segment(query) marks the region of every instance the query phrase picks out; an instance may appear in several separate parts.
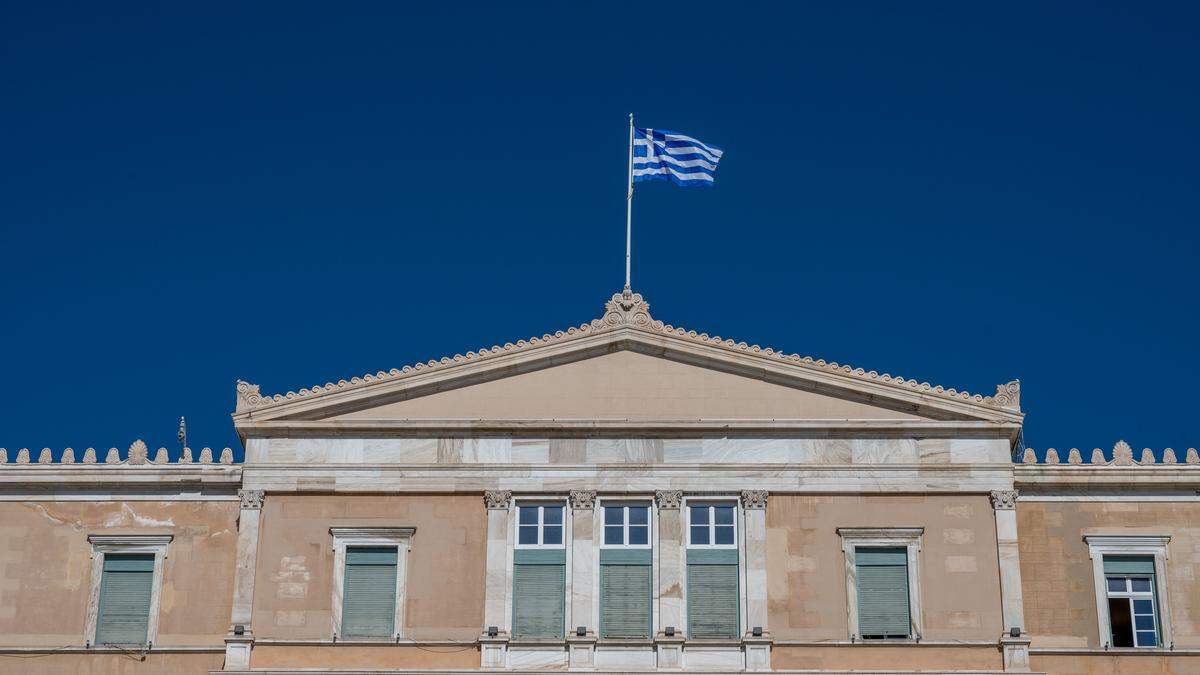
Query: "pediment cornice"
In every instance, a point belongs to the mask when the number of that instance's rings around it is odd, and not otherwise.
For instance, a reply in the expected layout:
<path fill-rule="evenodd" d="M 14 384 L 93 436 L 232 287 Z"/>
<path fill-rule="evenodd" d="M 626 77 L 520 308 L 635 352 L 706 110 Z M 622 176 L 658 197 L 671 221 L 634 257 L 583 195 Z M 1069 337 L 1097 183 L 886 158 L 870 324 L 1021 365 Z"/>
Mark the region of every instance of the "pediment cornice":
<path fill-rule="evenodd" d="M 998 386 L 995 396 L 985 396 L 855 367 L 677 327 L 652 318 L 649 304 L 642 296 L 627 289 L 610 297 L 600 318 L 566 330 L 394 369 L 276 395 L 263 395 L 258 385 L 238 380 L 234 422 L 240 428 L 259 422 L 318 419 L 383 401 L 419 395 L 423 389 L 439 390 L 514 373 L 623 349 L 633 350 L 785 383 L 796 383 L 815 390 L 847 394 L 866 400 L 888 403 L 926 412 L 939 419 L 978 420 L 1018 425 L 1023 417 L 1019 407 L 1020 386 L 1017 380 Z"/>

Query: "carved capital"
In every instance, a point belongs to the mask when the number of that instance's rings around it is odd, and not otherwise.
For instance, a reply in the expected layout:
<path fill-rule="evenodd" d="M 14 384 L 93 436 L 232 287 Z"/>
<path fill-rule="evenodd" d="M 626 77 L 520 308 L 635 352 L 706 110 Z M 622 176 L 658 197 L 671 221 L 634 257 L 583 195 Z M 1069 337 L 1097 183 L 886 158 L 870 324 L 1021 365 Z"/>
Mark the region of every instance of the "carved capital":
<path fill-rule="evenodd" d="M 992 505 L 995 510 L 1015 510 L 1018 496 L 1018 490 L 997 490 L 990 493 L 990 497 Z"/>
<path fill-rule="evenodd" d="M 238 494 L 240 499 L 242 509 L 261 509 L 263 505 L 264 495 L 264 490 L 239 490 Z"/>
<path fill-rule="evenodd" d="M 588 510 L 594 509 L 594 504 L 597 494 L 595 490 L 571 490 L 569 496 L 571 508 L 575 509 Z"/>
<path fill-rule="evenodd" d="M 649 303 L 645 301 L 641 294 L 634 293 L 627 287 L 620 293 L 614 294 L 610 300 L 606 303 L 603 321 L 609 326 L 632 325 L 648 327 L 652 322 L 649 310 Z"/>
<path fill-rule="evenodd" d="M 767 504 L 768 496 L 768 491 L 764 490 L 743 490 L 741 493 L 742 506 L 746 509 L 765 509 Z"/>
<path fill-rule="evenodd" d="M 236 399 L 235 412 L 240 412 L 254 408 L 262 401 L 259 385 L 254 384 L 241 380 L 237 380 L 236 389 Z"/>
<path fill-rule="evenodd" d="M 682 491 L 678 490 L 660 490 L 655 492 L 655 500 L 659 509 L 671 509 L 676 510 L 680 508 L 682 501 Z"/>
<path fill-rule="evenodd" d="M 512 490 L 488 490 L 484 492 L 484 500 L 487 509 L 509 509 L 512 499 Z"/>

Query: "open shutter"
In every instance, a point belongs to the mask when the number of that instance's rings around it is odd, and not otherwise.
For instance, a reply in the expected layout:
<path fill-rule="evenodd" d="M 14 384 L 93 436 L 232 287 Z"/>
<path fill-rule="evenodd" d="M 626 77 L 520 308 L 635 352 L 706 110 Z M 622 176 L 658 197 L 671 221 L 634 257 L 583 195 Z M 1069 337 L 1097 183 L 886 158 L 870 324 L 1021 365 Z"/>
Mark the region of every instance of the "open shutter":
<path fill-rule="evenodd" d="M 147 640 L 155 558 L 154 554 L 121 555 L 105 554 L 103 563 L 96 635 L 96 644 L 145 644 Z"/>
<path fill-rule="evenodd" d="M 514 552 L 513 609 L 513 636 L 520 638 L 560 638 L 564 636 L 565 612 L 565 549 L 533 550 L 519 549 Z"/>
<path fill-rule="evenodd" d="M 905 638 L 910 636 L 907 555 L 906 548 L 857 548 L 855 552 L 856 562 L 859 626 L 860 636 L 865 639 L 892 638 Z"/>
<path fill-rule="evenodd" d="M 600 588 L 600 624 L 601 636 L 605 638 L 651 638 L 651 552 L 647 549 L 626 550 L 612 549 L 601 551 Z"/>
<path fill-rule="evenodd" d="M 379 547 L 349 547 L 346 551 L 346 565 L 343 589 L 343 610 L 341 632 L 343 636 L 360 637 L 392 637 L 395 633 L 394 621 L 397 583 L 397 548 L 393 546 Z"/>
<path fill-rule="evenodd" d="M 713 550 L 696 549 L 688 551 L 687 592 L 688 638 L 720 638 L 735 639 L 740 637 L 739 627 L 740 619 L 738 555 L 736 550 L 717 549 Z"/>

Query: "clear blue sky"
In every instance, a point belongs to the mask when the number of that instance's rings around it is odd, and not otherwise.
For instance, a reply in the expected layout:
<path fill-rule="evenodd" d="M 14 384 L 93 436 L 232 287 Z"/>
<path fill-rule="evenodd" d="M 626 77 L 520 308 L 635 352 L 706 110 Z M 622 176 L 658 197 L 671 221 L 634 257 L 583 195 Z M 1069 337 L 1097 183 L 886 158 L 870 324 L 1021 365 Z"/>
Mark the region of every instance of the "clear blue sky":
<path fill-rule="evenodd" d="M 984 394 L 1013 377 L 1023 379 L 1029 445 L 1109 449 L 1122 437 L 1138 448 L 1200 446 L 1197 383 L 1200 116 L 1198 12 L 1194 4 L 1027 3 L 981 7 L 976 3 L 583 4 L 343 3 L 58 3 L 7 3 L 0 18 L 0 310 L 0 448 L 126 447 L 136 438 L 173 448 L 178 416 L 187 415 L 194 447 L 238 445 L 230 423 L 235 377 L 281 392 L 566 328 L 591 319 L 622 284 L 627 112 L 644 125 L 683 131 L 726 149 L 713 190 L 686 190 L 661 182 L 639 189 L 634 203 L 634 285 L 668 323 Z"/>

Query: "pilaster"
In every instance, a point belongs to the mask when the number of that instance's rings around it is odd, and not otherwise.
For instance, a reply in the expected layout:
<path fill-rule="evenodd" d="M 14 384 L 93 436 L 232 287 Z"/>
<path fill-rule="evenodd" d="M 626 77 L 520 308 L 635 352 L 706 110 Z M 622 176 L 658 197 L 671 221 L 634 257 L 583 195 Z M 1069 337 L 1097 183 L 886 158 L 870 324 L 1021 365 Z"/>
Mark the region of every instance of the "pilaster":
<path fill-rule="evenodd" d="M 747 670 L 770 670 L 770 658 L 772 642 L 768 628 L 768 600 L 766 558 L 766 511 L 768 492 L 764 490 L 744 490 L 741 494 L 743 520 L 746 591 L 746 626 L 743 640 Z"/>
<path fill-rule="evenodd" d="M 481 658 L 481 668 L 502 668 L 506 666 L 506 654 L 509 635 L 505 613 L 508 589 L 508 540 L 512 514 L 512 492 L 508 490 L 487 490 L 484 494 L 484 501 L 487 514 L 487 532 L 484 625 L 480 640 Z M 490 634 L 493 626 L 496 630 L 495 634 Z"/>
<path fill-rule="evenodd" d="M 225 638 L 226 650 L 224 670 L 244 670 L 250 668 L 250 658 L 254 640 L 252 621 L 255 573 L 260 531 L 261 512 L 265 495 L 263 490 L 238 490 L 241 505 L 238 522 L 238 532 L 234 586 L 230 629 Z"/>
<path fill-rule="evenodd" d="M 655 493 L 658 521 L 658 533 L 657 551 L 659 566 L 655 594 L 656 605 L 654 615 L 657 662 L 660 670 L 682 669 L 682 650 L 685 621 L 683 611 L 683 576 L 685 569 L 683 540 L 682 490 L 660 490 Z M 665 632 L 668 627 L 672 629 L 670 636 Z"/>
<path fill-rule="evenodd" d="M 1017 529 L 1016 508 L 1018 493 L 1015 489 L 991 491 L 990 499 L 995 513 L 1004 632 L 1001 638 L 1005 670 L 1015 672 L 1029 672 L 1029 639 L 1023 635 L 1025 629 Z"/>
<path fill-rule="evenodd" d="M 597 493 L 593 490 L 571 490 L 570 495 L 570 503 L 572 518 L 572 540 L 570 609 L 567 630 L 569 634 L 574 635 L 577 627 L 584 625 L 587 629 L 586 634 L 594 639 L 596 630 L 592 623 L 594 605 L 593 584 L 597 571 L 593 548 L 594 530 L 594 507 Z M 571 659 L 575 660 L 576 648 L 574 642 L 571 648 Z"/>

